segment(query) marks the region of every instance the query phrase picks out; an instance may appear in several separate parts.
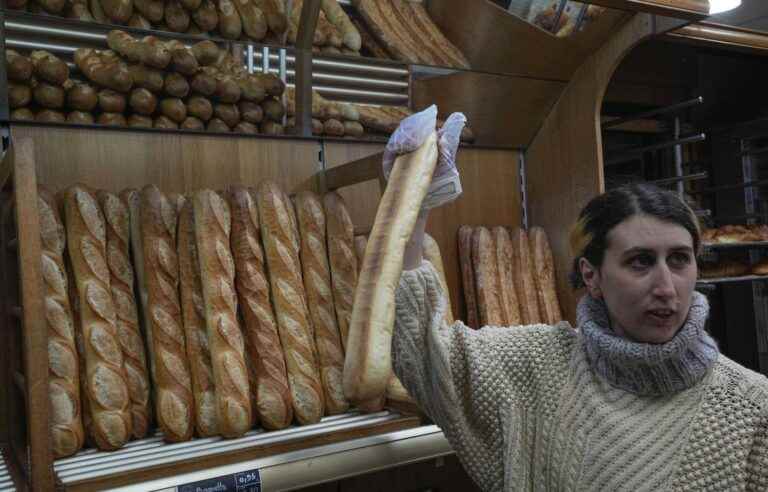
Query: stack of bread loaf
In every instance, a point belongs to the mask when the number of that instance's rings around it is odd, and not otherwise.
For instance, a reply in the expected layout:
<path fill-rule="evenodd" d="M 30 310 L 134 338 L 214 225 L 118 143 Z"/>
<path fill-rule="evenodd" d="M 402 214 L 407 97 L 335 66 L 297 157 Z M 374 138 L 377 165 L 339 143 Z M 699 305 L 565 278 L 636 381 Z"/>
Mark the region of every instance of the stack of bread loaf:
<path fill-rule="evenodd" d="M 257 425 L 267 430 L 284 428 L 292 423 L 309 424 L 351 408 L 342 386 L 346 339 L 357 285 L 358 257 L 363 251 L 342 197 L 334 192 L 321 196 L 306 190 L 291 198 L 273 182 L 264 181 L 255 189 L 234 185 L 226 191 L 201 190 L 186 196 L 162 191 L 153 185 L 116 194 L 75 184 L 56 195 L 40 187 L 38 205 L 43 253 L 42 259 L 49 338 L 49 373 L 52 443 L 55 457 L 70 456 L 87 443 L 104 450 L 118 449 L 130 440 L 145 437 L 155 422 L 168 442 L 211 436 L 238 437 Z M 392 384 L 391 398 L 399 402 L 410 400 L 399 382 Z M 386 401 L 359 403 L 361 410 L 380 411 Z M 431 255 L 441 271 L 441 261 L 433 243 Z"/>
<path fill-rule="evenodd" d="M 313 90 L 312 95 L 312 134 L 317 135 L 324 135 L 336 137 L 342 137 L 346 136 L 358 138 L 364 136 L 364 129 L 360 121 L 360 115 L 355 104 L 327 100 Z M 295 127 L 295 88 L 289 87 L 286 91 L 287 128 Z"/>
<path fill-rule="evenodd" d="M 510 230 L 500 226 L 491 229 L 484 227 L 461 226 L 458 231 L 458 247 L 464 295 L 467 310 L 466 317 L 468 326 L 475 328 L 486 326 L 511 326 L 537 324 L 553 324 L 563 320 L 556 290 L 554 264 L 546 233 L 542 228 L 534 227 L 527 231 L 518 228 Z"/>
<path fill-rule="evenodd" d="M 320 10 L 315 31 L 313 36 L 312 47 L 314 52 L 333 54 L 359 55 L 362 43 L 360 32 L 340 5 L 337 0 L 321 0 Z M 288 21 L 288 41 L 294 45 L 296 42 L 303 4 L 303 0 L 293 0 L 292 9 Z"/>
<path fill-rule="evenodd" d="M 164 41 L 152 36 L 139 39 L 119 30 L 112 30 L 106 39 L 111 50 L 77 49 L 73 58 L 82 80 L 69 80 L 69 71 L 65 62 L 46 52 L 34 51 L 28 59 L 10 50 L 5 56 L 12 68 L 13 119 L 64 122 L 152 128 L 203 130 L 223 132 L 282 134 L 284 110 L 281 99 L 285 86 L 275 75 L 258 73 L 250 74 L 226 52 L 210 41 L 203 41 L 189 47 L 176 40 Z M 26 88 L 30 88 L 37 112 L 30 111 Z M 32 65 L 31 75 L 26 67 Z"/>
<path fill-rule="evenodd" d="M 133 28 L 150 29 L 180 33 L 217 36 L 233 40 L 243 39 L 278 44 L 282 44 L 288 26 L 284 0 L 35 0 L 11 0 L 8 4 L 9 8 L 37 13 L 42 12 L 85 21 L 129 26 Z"/>
<path fill-rule="evenodd" d="M 400 106 L 379 106 L 363 104 L 356 104 L 355 107 L 359 113 L 360 121 L 366 132 L 374 136 L 379 136 L 386 137 L 396 130 L 402 119 L 413 114 L 413 111 L 406 107 Z M 460 138 L 462 142 L 467 143 L 473 142 L 475 138 L 471 129 L 468 125 L 463 128 Z M 444 120 L 438 120 L 438 128 L 442 127 Z"/>
<path fill-rule="evenodd" d="M 747 242 L 759 242 L 768 241 L 768 225 L 724 225 L 717 228 L 707 228 L 702 231 L 702 242 L 705 244 L 729 244 Z"/>

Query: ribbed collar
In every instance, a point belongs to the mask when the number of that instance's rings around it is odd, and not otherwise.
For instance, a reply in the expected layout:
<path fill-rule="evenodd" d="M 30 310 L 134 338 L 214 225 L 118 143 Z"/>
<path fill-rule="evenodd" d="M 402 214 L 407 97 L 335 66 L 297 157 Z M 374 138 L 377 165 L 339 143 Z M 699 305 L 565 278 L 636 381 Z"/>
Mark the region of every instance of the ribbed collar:
<path fill-rule="evenodd" d="M 716 342 L 705 332 L 705 324 L 709 310 L 708 300 L 701 293 L 694 292 L 688 318 L 673 339 L 663 344 L 654 344 L 634 342 L 614 334 L 610 327 L 608 312 L 604 302 L 585 295 L 578 305 L 577 318 L 581 339 L 591 367 L 611 385 L 642 396 L 660 396 L 673 394 L 689 388 L 701 381 L 717 359 L 719 351 Z"/>

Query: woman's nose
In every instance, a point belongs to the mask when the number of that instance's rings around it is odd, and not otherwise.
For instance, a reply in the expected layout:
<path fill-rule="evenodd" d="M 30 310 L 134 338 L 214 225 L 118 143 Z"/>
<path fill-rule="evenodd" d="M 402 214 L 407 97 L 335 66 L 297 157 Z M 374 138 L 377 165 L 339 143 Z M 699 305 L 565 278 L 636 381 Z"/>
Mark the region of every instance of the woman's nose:
<path fill-rule="evenodd" d="M 660 262 L 656 268 L 656 273 L 654 279 L 653 290 L 653 294 L 660 297 L 670 297 L 675 295 L 675 291 L 672 273 L 670 270 L 669 266 L 662 262 Z"/>

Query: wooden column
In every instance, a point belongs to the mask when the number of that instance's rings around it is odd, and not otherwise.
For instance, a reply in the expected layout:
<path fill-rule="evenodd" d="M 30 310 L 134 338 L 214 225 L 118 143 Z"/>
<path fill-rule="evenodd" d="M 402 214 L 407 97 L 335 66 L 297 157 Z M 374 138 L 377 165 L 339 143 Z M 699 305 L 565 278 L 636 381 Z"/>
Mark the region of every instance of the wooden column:
<path fill-rule="evenodd" d="M 568 276 L 572 267 L 572 258 L 569 245 L 569 232 L 582 207 L 593 197 L 604 191 L 604 183 L 600 111 L 604 93 L 617 66 L 630 49 L 654 32 L 656 23 L 650 14 L 637 14 L 626 24 L 602 47 L 586 60 L 576 72 L 537 134 L 525 155 L 526 178 L 529 224 L 544 227 L 550 239 L 556 266 L 558 293 L 566 318 L 574 322 L 578 294 L 569 287 Z"/>

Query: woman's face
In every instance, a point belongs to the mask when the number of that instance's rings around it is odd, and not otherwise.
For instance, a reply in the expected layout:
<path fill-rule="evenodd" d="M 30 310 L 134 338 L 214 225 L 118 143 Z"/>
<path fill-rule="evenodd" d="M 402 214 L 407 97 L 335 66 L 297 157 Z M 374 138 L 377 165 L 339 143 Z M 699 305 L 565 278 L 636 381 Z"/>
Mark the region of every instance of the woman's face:
<path fill-rule="evenodd" d="M 607 234 L 608 244 L 602 267 L 594 269 L 585 258 L 581 260 L 581 271 L 592 297 L 603 298 L 607 306 L 614 332 L 618 335 L 637 342 L 664 343 L 672 339 L 687 318 L 697 277 L 697 270 L 692 236 L 684 227 L 646 215 L 635 215 L 616 226 Z"/>

